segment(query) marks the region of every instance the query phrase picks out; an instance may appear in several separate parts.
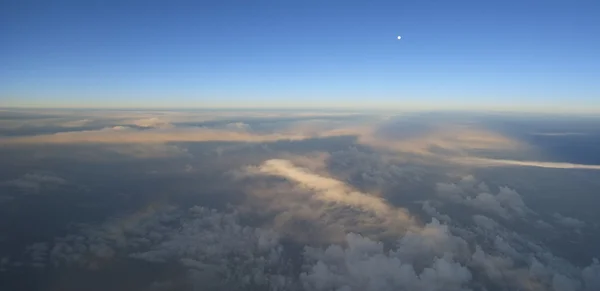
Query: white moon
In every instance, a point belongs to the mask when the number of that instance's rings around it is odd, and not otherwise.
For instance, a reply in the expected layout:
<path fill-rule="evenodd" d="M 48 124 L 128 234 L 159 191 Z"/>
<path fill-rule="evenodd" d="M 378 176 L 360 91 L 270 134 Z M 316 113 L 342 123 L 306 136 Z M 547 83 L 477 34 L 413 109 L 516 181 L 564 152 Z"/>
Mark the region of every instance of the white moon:
<path fill-rule="evenodd" d="M 397 36 L 397 39 L 400 40 L 401 38 L 401 36 Z"/>

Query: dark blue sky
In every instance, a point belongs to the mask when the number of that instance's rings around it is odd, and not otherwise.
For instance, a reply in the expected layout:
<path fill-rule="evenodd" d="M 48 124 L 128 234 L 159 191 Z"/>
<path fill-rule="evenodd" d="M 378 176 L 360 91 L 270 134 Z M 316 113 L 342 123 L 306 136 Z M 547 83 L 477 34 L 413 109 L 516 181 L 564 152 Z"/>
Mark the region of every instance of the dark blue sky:
<path fill-rule="evenodd" d="M 101 106 L 105 107 L 266 106 L 274 107 L 321 106 L 452 108 L 526 108 L 530 110 L 560 110 L 600 108 L 600 1 L 594 1 L 290 1 L 32 1 L 2 0 L 0 6 L 0 106 Z"/>

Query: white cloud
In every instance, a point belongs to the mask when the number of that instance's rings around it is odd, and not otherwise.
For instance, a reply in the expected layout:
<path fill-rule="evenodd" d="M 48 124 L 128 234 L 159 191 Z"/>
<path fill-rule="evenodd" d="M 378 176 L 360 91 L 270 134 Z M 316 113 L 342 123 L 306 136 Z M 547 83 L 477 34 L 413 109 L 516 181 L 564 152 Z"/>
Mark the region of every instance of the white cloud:
<path fill-rule="evenodd" d="M 287 227 L 299 221 L 306 221 L 320 225 L 324 224 L 323 234 L 327 234 L 332 240 L 341 239 L 346 231 L 372 231 L 377 230 L 380 234 L 391 233 L 399 234 L 414 226 L 414 221 L 406 210 L 393 207 L 386 203 L 384 199 L 371 194 L 361 192 L 339 180 L 312 172 L 305 168 L 298 167 L 287 160 L 274 159 L 266 161 L 257 167 L 248 167 L 245 173 L 251 177 L 258 176 L 270 176 L 284 178 L 291 183 L 280 183 L 261 188 L 253 189 L 250 193 L 256 198 L 261 200 L 260 207 L 265 208 L 265 203 L 277 213 L 276 224 Z"/>
<path fill-rule="evenodd" d="M 470 271 L 464 266 L 454 260 L 452 253 L 456 248 L 454 241 L 459 239 L 450 235 L 445 227 L 434 221 L 421 232 L 415 233 L 408 233 L 398 243 L 398 247 L 389 251 L 384 251 L 383 244 L 357 234 L 347 234 L 346 239 L 347 248 L 336 245 L 332 245 L 324 249 L 308 248 L 305 253 L 305 259 L 308 263 L 306 272 L 300 276 L 305 290 L 399 290 L 467 290 L 466 286 L 472 278 Z M 416 268 L 413 262 L 423 264 L 420 260 L 424 258 L 429 261 L 425 266 Z"/>
<path fill-rule="evenodd" d="M 437 196 L 451 202 L 464 204 L 487 212 L 495 214 L 506 219 L 512 218 L 514 216 L 521 217 L 534 212 L 526 206 L 520 194 L 514 190 L 507 187 L 500 187 L 497 194 L 492 194 L 488 186 L 484 182 L 477 183 L 472 176 L 465 176 L 457 183 L 436 183 L 436 190 Z"/>
<path fill-rule="evenodd" d="M 509 160 L 505 159 L 490 159 L 486 158 L 466 157 L 459 158 L 455 158 L 450 160 L 458 163 L 475 166 L 520 166 L 537 167 L 544 168 L 567 169 L 579 169 L 600 170 L 600 165 L 594 165 L 578 164 L 570 163 L 554 162 L 532 161 Z"/>
<path fill-rule="evenodd" d="M 354 206 L 366 211 L 371 211 L 381 216 L 390 215 L 401 221 L 409 221 L 408 213 L 391 207 L 381 198 L 364 193 L 358 191 L 338 180 L 328 177 L 317 175 L 306 170 L 295 166 L 291 162 L 284 160 L 269 160 L 262 164 L 258 169 L 261 173 L 288 178 L 297 183 L 302 187 L 315 191 L 317 198 L 325 201 L 346 204 L 350 206 Z"/>
<path fill-rule="evenodd" d="M 148 118 L 133 120 L 129 122 L 132 124 L 140 127 L 151 128 L 169 128 L 173 126 L 166 120 L 164 120 L 160 118 L 154 117 L 150 117 L 152 118 Z"/>

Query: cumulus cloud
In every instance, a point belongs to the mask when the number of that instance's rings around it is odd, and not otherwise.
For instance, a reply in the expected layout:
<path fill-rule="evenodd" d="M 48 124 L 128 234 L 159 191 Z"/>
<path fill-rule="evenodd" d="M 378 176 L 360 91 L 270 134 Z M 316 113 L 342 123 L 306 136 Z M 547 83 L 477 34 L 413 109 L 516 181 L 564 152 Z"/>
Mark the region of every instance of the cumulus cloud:
<path fill-rule="evenodd" d="M 284 274 L 286 270 L 284 259 L 281 254 L 282 250 L 277 233 L 267 230 L 243 226 L 238 223 L 238 219 L 235 213 L 223 213 L 200 207 L 192 207 L 188 212 L 179 228 L 164 234 L 168 238 L 154 246 L 148 251 L 131 254 L 133 258 L 156 262 L 177 261 L 190 270 L 189 275 L 191 280 L 201 284 L 203 288 L 212 288 L 220 290 L 238 290 L 238 288 L 253 286 L 267 286 L 274 290 L 281 290 L 292 283 Z"/>
<path fill-rule="evenodd" d="M 360 127 L 327 126 L 318 120 L 296 124 L 299 132 L 287 129 L 265 134 L 252 133 L 248 125 L 236 119 L 225 120 L 214 128 L 179 128 L 175 120 L 183 120 L 183 116 L 142 115 L 127 118 L 100 130 L 9 139 L 14 143 L 46 141 L 52 143 L 104 143 L 101 148 L 141 157 L 187 155 L 185 148 L 167 143 L 174 141 L 249 141 L 258 142 L 344 135 L 355 135 L 359 144 L 346 150 L 313 153 L 301 156 L 264 150 L 271 155 L 263 162 L 235 172 L 242 194 L 234 211 L 218 211 L 196 206 L 151 208 L 129 215 L 112 218 L 100 225 L 76 225 L 67 235 L 29 246 L 26 250 L 29 267 L 73 266 L 100 270 L 111 263 L 129 260 L 185 271 L 186 284 L 171 279 L 151 283 L 149 290 L 177 289 L 184 285 L 206 290 L 408 290 L 561 290 L 594 291 L 599 289 L 600 265 L 595 259 L 590 266 L 581 269 L 552 255 L 546 247 L 525 233 L 521 234 L 507 228 L 511 221 L 502 219 L 523 218 L 532 213 L 518 192 L 506 187 L 489 186 L 469 174 L 452 183 L 437 183 L 435 193 L 425 192 L 408 193 L 422 201 L 421 210 L 433 218 L 428 224 L 422 225 L 401 208 L 393 206 L 383 197 L 385 187 L 394 188 L 408 182 L 428 182 L 435 176 L 425 167 L 399 163 L 398 151 L 431 157 L 446 157 L 465 154 L 473 150 L 510 150 L 521 145 L 498 134 L 468 127 L 439 128 L 420 135 L 396 136 L 372 128 Z M 30 183 L 61 185 L 60 179 L 36 177 L 21 177 L 24 182 L 8 184 L 34 190 Z M 557 214 L 554 219 L 566 226 L 582 227 L 583 221 Z M 181 171 L 198 172 L 189 160 L 182 160 Z M 243 151 L 249 147 L 234 145 L 230 150 Z M 0 260 L 0 271 L 8 264 L 9 258 Z M 462 213 L 463 208 L 474 210 L 479 214 Z"/>
<path fill-rule="evenodd" d="M 454 259 L 452 253 L 466 247 L 466 242 L 449 234 L 447 228 L 435 220 L 430 224 L 426 225 L 422 232 L 408 232 L 398 243 L 397 247 L 389 251 L 384 251 L 384 244 L 359 235 L 351 233 L 346 236 L 346 249 L 338 245 L 332 245 L 324 249 L 312 248 L 307 248 L 305 255 L 307 271 L 300 275 L 304 290 L 467 290 L 466 285 L 471 280 L 472 276 L 469 270 Z M 420 268 L 414 265 L 421 264 Z"/>
<path fill-rule="evenodd" d="M 104 262 L 111 259 L 120 252 L 151 246 L 164 240 L 165 233 L 169 232 L 171 228 L 166 225 L 176 222 L 180 215 L 177 209 L 171 207 L 159 208 L 150 207 L 144 210 L 122 217 L 113 218 L 98 226 L 90 225 L 81 225 L 75 233 L 55 238 L 51 245 L 47 259 L 53 266 L 74 265 L 87 268 L 97 268 Z"/>
<path fill-rule="evenodd" d="M 175 263 L 188 270 L 187 278 L 190 284 L 213 290 L 239 290 L 252 286 L 266 286 L 271 290 L 291 290 L 286 287 L 294 283 L 294 277 L 288 275 L 290 266 L 283 256 L 278 234 L 271 230 L 240 225 L 237 212 L 219 212 L 215 210 L 194 206 L 184 211 L 173 207 L 157 208 L 149 208 L 131 215 L 112 219 L 99 226 L 86 225 L 80 226 L 79 232 L 56 238 L 51 243 L 37 243 L 26 248 L 31 257 L 31 267 L 43 267 L 49 264 L 56 267 L 68 265 L 92 269 L 102 268 L 103 264 L 117 258 L 121 260 L 125 257 L 157 264 L 164 263 Z M 165 284 L 152 284 L 159 289 Z"/>
<path fill-rule="evenodd" d="M 457 183 L 436 183 L 436 190 L 438 197 L 457 203 L 461 203 L 472 207 L 478 209 L 495 214 L 506 219 L 512 218 L 514 216 L 523 216 L 533 212 L 525 204 L 520 194 L 513 189 L 506 187 L 499 187 L 498 193 L 494 194 L 487 192 L 492 192 L 485 183 L 479 183 L 478 185 L 472 176 L 465 176 Z"/>
<path fill-rule="evenodd" d="M 598 259 L 594 258 L 591 265 L 587 266 L 582 271 L 583 282 L 584 280 L 585 291 L 600 290 L 600 262 Z"/>
<path fill-rule="evenodd" d="M 488 230 L 494 230 L 499 226 L 497 222 L 485 216 L 481 215 L 473 215 L 473 217 L 472 218 L 476 225 Z"/>
<path fill-rule="evenodd" d="M 428 201 L 424 201 L 422 208 L 426 213 L 435 218 L 448 223 L 452 221 L 450 217 L 448 215 L 442 214 Z"/>
<path fill-rule="evenodd" d="M 565 268 L 565 263 L 549 254 L 524 254 L 503 236 L 496 234 L 490 249 L 497 254 L 491 254 L 479 245 L 472 251 L 465 239 L 453 234 L 448 226 L 435 219 L 421 228 L 413 228 L 401 235 L 391 247 L 386 247 L 383 242 L 355 233 L 347 233 L 343 241 L 326 246 L 305 246 L 300 256 L 293 260 L 280 234 L 271 229 L 246 226 L 237 211 L 222 212 L 195 206 L 183 211 L 172 208 L 152 209 L 110 221 L 99 227 L 85 227 L 81 233 L 58 238 L 53 243 L 38 243 L 28 247 L 32 267 L 45 267 L 48 259 L 55 266 L 67 263 L 94 269 L 119 255 L 156 264 L 176 264 L 187 270 L 187 283 L 200 288 L 215 290 L 242 290 L 252 287 L 270 290 L 476 290 L 484 286 L 514 290 L 564 290 L 591 291 L 598 286 L 599 263 L 596 259 L 586 269 Z M 501 227 L 482 216 L 473 216 L 474 221 L 484 221 L 488 229 Z M 153 288 L 173 286 L 170 282 L 152 284 Z M 480 280 L 482 275 L 488 278 L 492 285 Z M 519 260 L 528 260 L 528 264 L 515 263 Z M 294 267 L 294 261 L 301 264 L 301 268 Z"/>

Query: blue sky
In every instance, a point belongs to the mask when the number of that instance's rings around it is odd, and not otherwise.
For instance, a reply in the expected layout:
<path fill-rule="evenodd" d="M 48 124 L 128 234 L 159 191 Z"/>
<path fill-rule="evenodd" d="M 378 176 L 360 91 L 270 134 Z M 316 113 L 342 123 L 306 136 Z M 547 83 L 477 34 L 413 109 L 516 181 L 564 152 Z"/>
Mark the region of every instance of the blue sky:
<path fill-rule="evenodd" d="M 0 5 L 0 106 L 88 107 L 373 107 L 475 109 L 513 108 L 569 110 L 600 108 L 600 1 L 536 1 L 532 0 L 478 1 L 310 1 L 56 1 L 4 0 Z"/>

